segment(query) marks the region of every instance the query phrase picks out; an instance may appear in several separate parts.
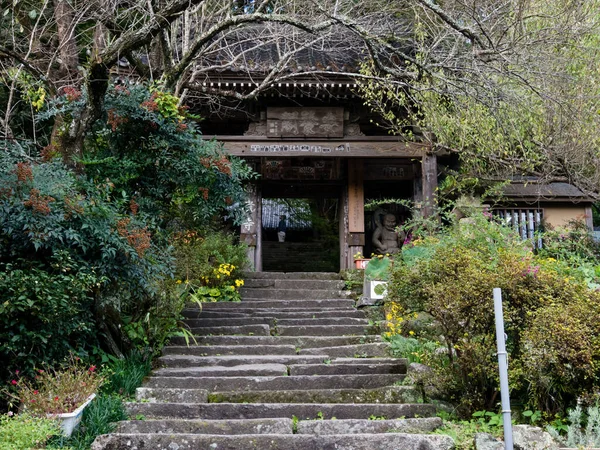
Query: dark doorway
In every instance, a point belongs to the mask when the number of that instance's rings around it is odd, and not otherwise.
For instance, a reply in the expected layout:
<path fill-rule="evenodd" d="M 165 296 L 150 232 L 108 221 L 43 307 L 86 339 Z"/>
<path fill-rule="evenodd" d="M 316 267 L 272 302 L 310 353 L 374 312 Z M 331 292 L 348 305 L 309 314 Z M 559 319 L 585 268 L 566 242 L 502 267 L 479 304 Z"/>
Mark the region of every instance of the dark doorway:
<path fill-rule="evenodd" d="M 262 187 L 262 262 L 264 271 L 293 272 L 339 272 L 339 266 L 339 186 L 332 184 L 315 184 L 303 182 L 298 184 L 270 183 Z M 281 220 L 285 215 L 285 238 L 281 241 L 279 234 Z"/>

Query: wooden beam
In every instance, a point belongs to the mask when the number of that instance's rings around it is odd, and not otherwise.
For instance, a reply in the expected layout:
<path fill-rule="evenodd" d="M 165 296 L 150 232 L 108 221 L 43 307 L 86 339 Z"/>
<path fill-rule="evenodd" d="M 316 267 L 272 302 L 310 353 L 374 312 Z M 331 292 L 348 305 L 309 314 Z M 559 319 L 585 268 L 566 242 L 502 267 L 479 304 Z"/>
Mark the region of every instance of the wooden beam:
<path fill-rule="evenodd" d="M 393 141 L 347 139 L 311 140 L 275 140 L 264 137 L 252 137 L 248 136 L 241 140 L 227 140 L 216 137 L 223 145 L 224 150 L 231 155 L 251 157 L 265 156 L 276 157 L 340 157 L 359 158 L 363 157 L 376 158 L 413 158 L 422 156 L 427 147 L 423 144 Z"/>

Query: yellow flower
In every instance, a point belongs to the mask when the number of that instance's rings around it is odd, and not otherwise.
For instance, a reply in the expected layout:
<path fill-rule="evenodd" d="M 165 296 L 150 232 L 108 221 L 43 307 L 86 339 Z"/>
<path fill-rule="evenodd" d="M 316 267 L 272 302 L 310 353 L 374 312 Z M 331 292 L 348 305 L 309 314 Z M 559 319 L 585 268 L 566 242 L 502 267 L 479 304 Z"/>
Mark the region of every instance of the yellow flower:
<path fill-rule="evenodd" d="M 177 280 L 176 282 L 177 284 L 181 284 L 182 282 L 182 280 Z"/>
<path fill-rule="evenodd" d="M 409 332 L 409 336 L 410 334 L 411 336 L 415 335 L 415 332 L 412 330 L 410 330 Z"/>
<path fill-rule="evenodd" d="M 546 261 L 550 262 L 554 262 L 557 260 L 554 258 L 550 257 L 546 259 L 548 260 Z"/>

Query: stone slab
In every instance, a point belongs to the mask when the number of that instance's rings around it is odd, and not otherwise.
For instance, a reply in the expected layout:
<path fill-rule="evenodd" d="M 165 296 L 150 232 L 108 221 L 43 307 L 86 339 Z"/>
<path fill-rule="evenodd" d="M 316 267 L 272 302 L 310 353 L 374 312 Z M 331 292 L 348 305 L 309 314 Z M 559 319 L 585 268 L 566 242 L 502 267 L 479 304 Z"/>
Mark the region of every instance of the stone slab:
<path fill-rule="evenodd" d="M 249 289 L 259 288 L 288 289 L 306 289 L 308 285 L 311 288 L 323 290 L 338 291 L 344 289 L 345 283 L 341 280 L 307 280 L 287 279 L 265 278 L 263 279 L 246 279 L 245 281 L 244 288 Z"/>
<path fill-rule="evenodd" d="M 340 375 L 363 374 L 406 374 L 406 364 L 400 362 L 396 364 L 382 364 L 380 363 L 372 364 L 302 364 L 289 366 L 289 371 L 290 375 Z"/>
<path fill-rule="evenodd" d="M 227 355 L 296 355 L 296 347 L 293 345 L 262 345 L 258 344 L 253 346 L 241 345 L 231 345 L 195 346 L 167 346 L 163 348 L 163 356 L 174 355 L 187 355 L 204 356 Z M 318 354 L 318 352 L 313 352 L 313 354 Z"/>
<path fill-rule="evenodd" d="M 131 418 L 140 415 L 149 418 L 164 418 L 222 420 L 235 419 L 278 418 L 291 418 L 295 416 L 301 420 L 312 420 L 320 418 L 329 419 L 333 417 L 337 419 L 367 419 L 372 416 L 382 417 L 388 419 L 423 417 L 430 417 L 435 415 L 435 407 L 429 404 L 304 404 L 256 403 L 252 404 L 234 403 L 204 403 L 194 404 L 172 403 L 127 403 L 126 409 Z"/>
<path fill-rule="evenodd" d="M 364 375 L 330 375 L 308 376 L 253 376 L 231 377 L 203 377 L 202 372 L 189 369 L 185 371 L 177 371 L 181 376 L 164 376 L 166 370 L 164 369 L 147 380 L 145 387 L 164 388 L 206 389 L 211 392 L 224 391 L 291 390 L 318 389 L 326 389 L 334 387 L 340 389 L 367 389 L 394 385 L 395 383 L 403 380 L 403 376 L 394 374 Z"/>
<path fill-rule="evenodd" d="M 201 434 L 224 435 L 255 434 L 267 434 L 292 435 L 292 420 L 287 418 L 278 418 L 276 419 L 215 420 L 134 420 L 119 422 L 116 432 L 121 433 L 135 434 L 146 433 L 169 434 Z"/>
<path fill-rule="evenodd" d="M 267 345 L 291 345 L 298 349 L 309 348 L 313 348 L 360 344 L 376 342 L 382 342 L 380 335 L 368 335 L 366 336 L 195 336 L 196 344 L 190 338 L 190 345 L 196 345 L 200 347 L 204 347 L 216 345 L 221 346 L 244 346 Z M 185 345 L 185 339 L 181 338 L 172 338 L 170 342 L 174 345 Z"/>
<path fill-rule="evenodd" d="M 307 280 L 340 280 L 340 274 L 333 272 L 244 272 L 243 276 L 245 280 L 250 279 L 284 279 Z"/>
<path fill-rule="evenodd" d="M 371 389 L 317 389 L 277 391 L 277 390 L 241 392 L 213 392 L 208 395 L 208 403 L 215 403 L 337 403 L 417 403 L 423 400 L 420 394 L 413 386 L 390 386 L 390 387 Z"/>
<path fill-rule="evenodd" d="M 287 318 L 283 319 L 278 317 L 275 320 L 277 326 L 304 325 L 338 325 L 342 326 L 355 325 L 360 325 L 364 327 L 368 327 L 369 323 L 368 319 L 364 318 L 342 317 L 312 318 L 313 317 L 303 318 Z"/>
<path fill-rule="evenodd" d="M 165 388 L 159 389 L 154 389 L 141 387 L 136 389 L 136 401 L 146 401 L 152 403 L 159 402 L 182 403 L 206 403 L 208 400 L 208 391 L 203 389 L 169 389 Z"/>
<path fill-rule="evenodd" d="M 367 334 L 368 327 L 363 325 L 334 325 L 320 326 L 316 325 L 286 326 L 281 326 L 277 325 L 277 334 L 281 336 L 334 336 L 363 335 Z"/>
<path fill-rule="evenodd" d="M 338 289 L 333 290 L 329 289 L 309 289 L 295 288 L 289 289 L 267 288 L 247 288 L 245 287 L 240 289 L 240 293 L 243 298 L 269 299 L 290 300 L 300 300 L 309 299 L 313 300 L 322 299 L 343 298 L 348 295 L 345 291 Z M 304 283 L 305 287 L 308 283 Z"/>
<path fill-rule="evenodd" d="M 158 369 L 153 373 L 158 373 L 159 370 L 168 371 L 173 373 L 189 371 L 190 368 L 198 367 L 217 366 L 232 366 L 246 364 L 262 364 L 275 363 L 288 365 L 295 364 L 301 364 L 322 363 L 328 356 L 324 354 L 322 355 L 240 355 L 202 356 L 172 355 L 159 358 L 160 363 L 176 367 L 181 367 L 181 370 L 173 369 Z"/>
<path fill-rule="evenodd" d="M 279 376 L 288 374 L 288 366 L 282 364 L 271 363 L 267 364 L 248 364 L 232 366 L 199 366 L 193 368 L 194 376 L 221 377 L 259 376 Z M 153 373 L 154 376 L 169 376 L 169 374 L 175 374 L 180 375 L 181 371 L 169 371 L 161 369 L 156 369 Z"/>
<path fill-rule="evenodd" d="M 323 347 L 316 349 L 312 348 L 305 349 L 301 349 L 299 353 L 301 355 L 307 355 L 319 353 L 324 353 L 331 357 L 347 357 L 351 358 L 353 357 L 357 358 L 382 357 L 389 356 L 389 344 L 381 342 L 383 343 L 377 343 L 359 344 L 342 346 L 328 347 Z"/>
<path fill-rule="evenodd" d="M 365 433 L 369 434 L 397 432 L 404 433 L 430 433 L 444 425 L 442 419 L 438 417 L 420 418 L 389 420 L 364 420 L 356 419 L 334 420 L 300 421 L 297 424 L 297 434 L 327 435 L 332 434 L 354 434 Z"/>
<path fill-rule="evenodd" d="M 185 323 L 191 328 L 208 327 L 225 327 L 236 326 L 259 325 L 265 325 L 272 326 L 275 320 L 275 317 L 240 317 L 212 318 L 198 317 L 200 318 L 185 319 Z"/>
<path fill-rule="evenodd" d="M 303 300 L 269 300 L 245 299 L 241 302 L 223 302 L 207 303 L 203 304 L 203 309 L 208 310 L 232 309 L 241 308 L 258 308 L 267 309 L 272 308 L 280 310 L 284 310 L 288 308 L 313 309 L 322 308 L 334 308 L 338 309 L 343 308 L 353 308 L 354 304 L 354 300 L 348 299 L 331 298 L 329 299 Z"/>
<path fill-rule="evenodd" d="M 209 449 L 230 450 L 360 450 L 450 450 L 455 447 L 452 438 L 442 435 L 421 435 L 398 433 L 388 434 L 361 434 L 313 436 L 309 435 L 248 435 L 226 436 L 178 434 L 171 435 L 163 434 L 125 434 L 103 435 L 98 437 L 91 446 L 91 450 L 132 450 L 136 449 L 187 450 Z"/>
<path fill-rule="evenodd" d="M 262 335 L 269 336 L 271 328 L 267 325 L 245 325 L 243 326 L 208 327 L 192 328 L 191 327 L 190 332 L 195 335 L 234 335 L 238 334 L 243 335 Z"/>

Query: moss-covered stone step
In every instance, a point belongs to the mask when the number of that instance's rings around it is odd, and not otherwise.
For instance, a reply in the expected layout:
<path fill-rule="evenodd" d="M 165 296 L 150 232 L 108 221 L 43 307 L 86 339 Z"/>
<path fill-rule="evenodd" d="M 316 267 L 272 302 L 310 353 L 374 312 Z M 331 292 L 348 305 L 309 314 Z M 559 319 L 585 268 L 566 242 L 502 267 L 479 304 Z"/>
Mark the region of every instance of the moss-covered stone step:
<path fill-rule="evenodd" d="M 269 345 L 264 345 L 259 344 L 251 346 L 237 345 L 191 346 L 168 346 L 163 348 L 163 356 L 174 355 L 187 355 L 204 356 L 227 355 L 293 355 L 297 353 L 297 348 L 293 345 L 279 344 Z"/>
<path fill-rule="evenodd" d="M 276 363 L 269 363 L 267 364 L 251 364 L 231 366 L 204 366 L 194 367 L 192 372 L 194 376 L 217 377 L 230 377 L 253 376 L 286 376 L 290 373 L 287 365 Z M 190 374 L 190 371 L 186 371 L 166 369 L 157 369 L 153 374 L 157 376 L 181 376 L 182 373 Z"/>
<path fill-rule="evenodd" d="M 277 334 L 281 336 L 347 336 L 352 335 L 356 336 L 368 334 L 371 328 L 366 325 L 281 325 L 277 325 Z"/>
<path fill-rule="evenodd" d="M 308 310 L 323 308 L 353 308 L 355 300 L 338 298 L 318 299 L 312 299 L 308 296 L 307 299 L 294 300 L 284 299 L 280 300 L 260 299 L 245 299 L 240 302 L 226 302 L 204 303 L 202 309 L 209 310 L 218 310 L 229 309 L 234 310 L 237 308 L 252 308 L 285 310 L 290 308 L 299 309 L 297 308 Z"/>
<path fill-rule="evenodd" d="M 250 278 L 245 280 L 244 288 L 249 290 L 254 289 L 263 289 L 267 288 L 276 289 L 307 289 L 307 280 L 267 278 L 257 279 Z M 341 280 L 310 280 L 310 287 L 314 289 L 322 290 L 339 291 L 344 289 L 345 283 Z"/>
<path fill-rule="evenodd" d="M 364 389 L 381 387 L 393 385 L 403 380 L 404 375 L 388 374 L 349 375 L 287 376 L 256 376 L 226 377 L 209 377 L 203 376 L 201 371 L 197 370 L 184 369 L 171 372 L 182 374 L 178 376 L 164 376 L 166 368 L 155 376 L 150 377 L 144 387 L 159 388 L 175 388 L 206 389 L 212 392 L 221 391 L 291 390 L 322 389 Z"/>
<path fill-rule="evenodd" d="M 355 364 L 351 363 L 345 364 L 337 364 L 332 362 L 327 364 L 306 364 L 292 365 L 288 366 L 289 374 L 292 375 L 348 375 L 355 374 L 359 375 L 370 374 L 406 374 L 407 366 L 406 360 L 398 360 L 398 362 L 391 363 L 384 363 L 378 362 L 371 364 Z"/>
<path fill-rule="evenodd" d="M 296 349 L 326 347 L 381 342 L 382 340 L 379 335 L 367 335 L 365 336 L 195 336 L 195 342 L 191 339 L 189 339 L 190 346 L 198 346 L 203 347 L 215 345 L 234 346 L 277 345 L 293 345 Z M 171 339 L 172 345 L 186 345 L 185 339 L 180 337 Z"/>
<path fill-rule="evenodd" d="M 321 420 L 306 420 L 298 421 L 295 427 L 298 434 L 334 435 L 339 434 L 353 434 L 400 433 L 431 433 L 443 425 L 442 419 L 438 417 L 383 420 L 374 416 L 373 420 L 369 419 Z"/>
<path fill-rule="evenodd" d="M 119 422 L 116 433 L 136 433 L 191 434 L 234 435 L 245 434 L 284 434 L 291 435 L 293 432 L 293 426 L 292 419 L 288 418 L 262 418 L 264 419 L 212 420 L 134 420 Z"/>
<path fill-rule="evenodd" d="M 255 279 L 282 279 L 305 280 L 310 280 L 310 282 L 317 280 L 339 280 L 341 276 L 337 273 L 331 272 L 244 272 L 242 277 L 246 280 Z"/>
<path fill-rule="evenodd" d="M 422 398 L 418 390 L 411 386 L 389 386 L 384 388 L 366 389 L 316 389 L 275 391 L 277 390 L 242 392 L 213 392 L 208 394 L 208 403 L 283 403 L 416 403 L 421 402 Z"/>
<path fill-rule="evenodd" d="M 189 331 L 195 335 L 234 335 L 238 334 L 243 335 L 261 335 L 268 336 L 271 332 L 271 327 L 268 325 L 262 325 L 259 324 L 255 325 L 225 326 L 191 328 Z"/>
<path fill-rule="evenodd" d="M 341 404 L 271 403 L 255 403 L 251 404 L 237 403 L 199 403 L 195 404 L 181 403 L 128 403 L 125 408 L 130 417 L 141 415 L 147 418 L 212 419 L 226 420 L 232 419 L 281 418 L 291 418 L 295 415 L 299 420 L 324 419 L 360 419 L 377 418 L 392 419 L 422 417 L 432 417 L 435 413 L 435 406 L 428 404 Z"/>
<path fill-rule="evenodd" d="M 301 349 L 298 353 L 301 355 L 327 354 L 330 358 L 341 357 L 353 357 L 360 358 L 381 357 L 385 357 L 389 356 L 389 347 L 387 343 L 380 342 L 378 343 L 371 343 L 350 345 L 326 347 L 312 348 Z"/>
<path fill-rule="evenodd" d="M 232 435 L 226 436 L 187 434 L 117 434 L 100 436 L 92 445 L 91 450 L 128 450 L 145 448 L 162 449 L 192 450 L 205 449 L 232 450 L 331 450 L 335 449 L 352 450 L 449 450 L 454 448 L 454 442 L 449 436 L 417 434 L 390 433 L 385 434 L 311 435 L 304 434 L 288 435 L 284 434 L 244 435 Z"/>
<path fill-rule="evenodd" d="M 194 368 L 200 369 L 204 367 L 213 366 L 231 366 L 253 364 L 261 364 L 276 363 L 288 365 L 295 364 L 319 364 L 328 359 L 327 355 L 232 355 L 210 356 L 176 355 L 171 355 L 159 358 L 158 361 L 160 365 L 170 367 L 153 371 L 153 375 L 160 375 L 164 373 L 174 374 L 179 373 L 195 373 Z"/>
<path fill-rule="evenodd" d="M 341 289 L 306 289 L 306 283 L 303 283 L 304 288 L 293 288 L 289 289 L 271 288 L 241 288 L 240 293 L 244 299 L 249 299 L 253 298 L 258 299 L 297 300 L 316 299 L 343 298 L 349 295 L 349 292 Z"/>
<path fill-rule="evenodd" d="M 310 309 L 298 308 L 279 310 L 273 308 L 269 309 L 251 309 L 243 308 L 241 304 L 240 307 L 234 310 L 228 309 L 224 311 L 216 309 L 185 309 L 183 312 L 184 316 L 190 318 L 228 318 L 233 317 L 237 318 L 252 317 L 274 317 L 278 319 L 304 318 L 350 317 L 359 318 L 365 318 L 364 312 L 350 307 L 346 309 L 327 308 L 323 308 L 312 311 Z"/>
<path fill-rule="evenodd" d="M 210 318 L 206 317 L 192 318 L 185 319 L 185 323 L 191 328 L 208 327 L 222 327 L 235 326 L 260 325 L 264 325 L 273 326 L 276 321 L 275 317 L 266 317 L 228 317 Z"/>

